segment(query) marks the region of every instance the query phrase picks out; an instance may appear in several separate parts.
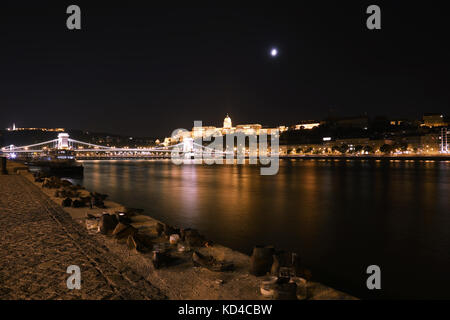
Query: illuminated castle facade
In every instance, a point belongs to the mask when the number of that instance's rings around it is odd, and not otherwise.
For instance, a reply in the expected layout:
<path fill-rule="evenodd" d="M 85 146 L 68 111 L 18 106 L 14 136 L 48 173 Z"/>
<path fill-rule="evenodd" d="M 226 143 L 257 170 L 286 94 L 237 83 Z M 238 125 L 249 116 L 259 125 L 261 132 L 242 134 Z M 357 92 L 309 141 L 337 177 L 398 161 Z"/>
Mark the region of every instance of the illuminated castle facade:
<path fill-rule="evenodd" d="M 227 134 L 242 133 L 248 135 L 259 135 L 263 133 L 268 134 L 272 134 L 276 132 L 282 132 L 288 129 L 283 126 L 276 128 L 262 128 L 262 125 L 258 124 L 244 124 L 233 127 L 231 117 L 227 114 L 223 122 L 223 127 L 205 126 L 199 127 L 195 127 L 190 131 L 185 131 L 178 134 L 171 138 L 165 138 L 163 145 L 168 145 L 182 141 L 187 138 L 208 138 L 229 135 Z"/>

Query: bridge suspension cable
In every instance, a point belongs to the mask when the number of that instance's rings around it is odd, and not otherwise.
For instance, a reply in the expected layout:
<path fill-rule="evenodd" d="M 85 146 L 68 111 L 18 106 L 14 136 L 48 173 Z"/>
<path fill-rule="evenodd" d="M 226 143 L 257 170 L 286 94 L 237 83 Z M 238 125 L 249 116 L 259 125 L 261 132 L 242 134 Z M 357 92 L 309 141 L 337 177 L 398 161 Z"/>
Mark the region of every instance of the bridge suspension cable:
<path fill-rule="evenodd" d="M 91 150 L 93 149 L 74 149 L 75 152 L 99 151 L 122 152 L 149 152 L 166 151 L 170 151 L 171 148 L 174 148 L 184 144 L 182 143 L 162 148 L 118 148 L 105 146 L 89 143 L 84 142 L 72 139 L 68 139 L 69 142 L 77 144 L 92 147 L 97 149 Z"/>
<path fill-rule="evenodd" d="M 35 153 L 42 152 L 44 149 L 30 149 L 36 147 L 53 144 L 55 148 L 59 148 L 62 144 L 70 149 L 74 152 L 133 152 L 137 153 L 170 152 L 175 150 L 185 152 L 192 152 L 194 145 L 201 148 L 206 151 L 213 152 L 217 154 L 228 154 L 232 152 L 225 152 L 208 147 L 206 147 L 196 143 L 191 143 L 189 148 L 189 142 L 181 142 L 177 144 L 164 147 L 144 148 L 118 148 L 105 146 L 81 141 L 65 137 L 59 137 L 55 139 L 25 146 L 15 146 L 13 145 L 4 147 L 0 151 L 4 153 Z M 86 147 L 84 148 L 76 148 L 77 145 Z M 62 138 L 67 139 L 64 144 L 62 142 Z M 190 150 L 185 150 L 187 145 Z"/>
<path fill-rule="evenodd" d="M 99 145 L 93 144 L 80 141 L 72 139 L 69 138 L 68 141 L 72 143 L 81 144 L 81 145 L 90 146 L 95 148 L 110 149 L 112 148 L 110 147 Z"/>
<path fill-rule="evenodd" d="M 7 146 L 2 148 L 2 150 L 8 149 L 12 147 L 13 150 L 21 149 L 25 149 L 30 148 L 47 144 L 55 143 L 59 140 L 57 139 L 53 139 L 55 140 L 51 140 L 35 144 L 24 146 L 20 146 L 18 147 L 13 145 L 11 146 Z"/>

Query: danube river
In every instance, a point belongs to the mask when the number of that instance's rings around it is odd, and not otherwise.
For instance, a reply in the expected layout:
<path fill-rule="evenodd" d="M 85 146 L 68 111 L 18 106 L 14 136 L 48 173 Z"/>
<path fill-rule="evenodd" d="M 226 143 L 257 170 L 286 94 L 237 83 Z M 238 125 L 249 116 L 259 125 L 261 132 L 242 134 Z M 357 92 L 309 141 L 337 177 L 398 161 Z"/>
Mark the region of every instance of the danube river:
<path fill-rule="evenodd" d="M 143 208 L 147 214 L 175 226 L 196 228 L 214 241 L 249 254 L 254 244 L 272 244 L 281 249 L 297 251 L 318 281 L 362 298 L 450 298 L 450 161 L 424 161 L 324 160 L 281 160 L 279 174 L 275 176 L 260 176 L 258 167 L 247 165 L 231 165 L 213 166 L 191 165 L 175 166 L 168 160 L 152 161 L 84 161 L 85 175 L 82 183 L 86 188 L 111 195 L 110 199 L 130 207 Z M 382 291 L 368 292 L 366 285 L 366 267 L 377 264 L 381 269 Z"/>

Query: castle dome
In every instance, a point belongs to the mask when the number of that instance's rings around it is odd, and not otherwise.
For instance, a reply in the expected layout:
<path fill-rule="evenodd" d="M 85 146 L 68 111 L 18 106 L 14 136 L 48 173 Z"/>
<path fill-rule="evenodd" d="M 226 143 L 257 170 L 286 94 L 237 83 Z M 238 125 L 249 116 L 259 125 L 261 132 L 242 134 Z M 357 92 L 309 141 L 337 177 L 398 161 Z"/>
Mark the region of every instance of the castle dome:
<path fill-rule="evenodd" d="M 223 128 L 226 129 L 231 129 L 232 127 L 232 121 L 230 117 L 229 118 L 228 113 L 224 120 L 223 124 Z"/>

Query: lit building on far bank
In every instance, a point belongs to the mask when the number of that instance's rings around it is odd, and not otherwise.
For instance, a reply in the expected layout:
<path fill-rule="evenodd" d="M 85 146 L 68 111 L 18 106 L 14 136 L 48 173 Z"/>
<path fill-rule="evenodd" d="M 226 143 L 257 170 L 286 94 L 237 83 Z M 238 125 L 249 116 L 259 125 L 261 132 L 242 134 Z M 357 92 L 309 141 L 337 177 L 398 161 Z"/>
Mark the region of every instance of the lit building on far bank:
<path fill-rule="evenodd" d="M 293 126 L 293 129 L 296 130 L 310 130 L 312 129 L 320 126 L 320 122 L 318 121 L 304 121 L 299 124 Z"/>
<path fill-rule="evenodd" d="M 433 128 L 434 127 L 444 127 L 448 125 L 448 124 L 445 120 L 444 116 L 441 114 L 425 114 L 423 117 L 423 122 L 422 126 L 425 127 Z"/>

